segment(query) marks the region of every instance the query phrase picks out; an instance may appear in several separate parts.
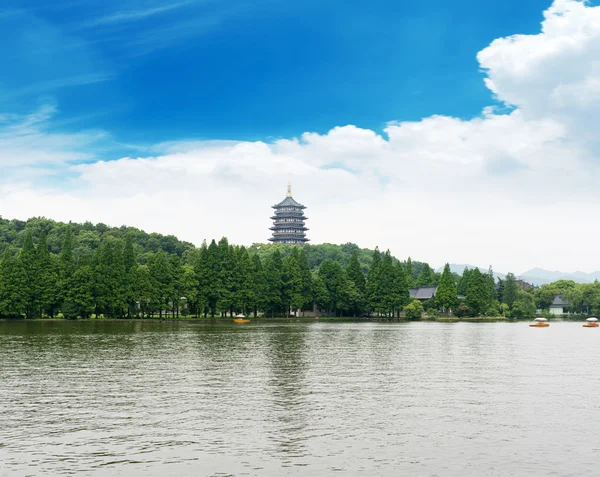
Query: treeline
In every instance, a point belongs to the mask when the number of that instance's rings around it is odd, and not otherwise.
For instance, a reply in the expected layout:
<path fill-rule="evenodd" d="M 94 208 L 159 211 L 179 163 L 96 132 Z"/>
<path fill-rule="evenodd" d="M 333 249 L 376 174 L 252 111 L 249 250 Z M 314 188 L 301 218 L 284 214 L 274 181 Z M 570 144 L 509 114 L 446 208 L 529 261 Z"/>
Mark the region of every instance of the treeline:
<path fill-rule="evenodd" d="M 547 310 L 555 297 L 560 294 L 569 301 L 569 311 L 576 313 L 600 313 L 600 284 L 582 285 L 564 281 L 538 288 L 519 286 L 515 276 L 509 273 L 504 280 L 495 280 L 492 270 L 466 269 L 461 276 L 451 273 L 448 264 L 440 275 L 425 263 L 397 260 L 388 252 L 364 250 L 353 244 L 337 245 L 326 244 L 301 247 L 257 244 L 247 248 L 229 244 L 226 238 L 196 247 L 173 237 L 147 233 L 131 227 L 110 228 L 102 224 L 64 224 L 44 219 L 35 219 L 25 222 L 0 219 L 0 316 L 33 318 L 62 316 L 69 319 L 97 316 L 111 317 L 216 316 L 263 313 L 268 316 L 285 315 L 301 310 L 323 310 L 330 314 L 350 316 L 369 315 L 418 318 L 426 311 L 429 316 L 452 313 L 457 316 L 506 316 L 524 318 L 533 316 L 537 308 Z M 410 299 L 409 287 L 438 286 L 435 297 L 424 302 Z"/>
<path fill-rule="evenodd" d="M 569 313 L 578 314 L 600 314 L 600 284 L 597 280 L 594 283 L 580 284 L 570 280 L 560 280 L 551 284 L 543 285 L 535 290 L 533 294 L 535 301 L 536 307 L 542 310 L 547 310 L 550 306 L 556 296 L 560 295 L 568 304 L 566 308 Z"/>
<path fill-rule="evenodd" d="M 309 247 L 285 247 L 285 256 L 280 247 L 275 247 L 268 253 L 253 253 L 248 248 L 230 245 L 226 238 L 206 244 L 199 248 L 187 247 L 180 256 L 160 249 L 140 261 L 130 233 L 123 240 L 112 235 L 105 235 L 93 253 L 76 253 L 76 241 L 71 226 L 66 226 L 60 251 L 56 254 L 50 251 L 46 232 L 42 229 L 35 245 L 32 230 L 26 230 L 21 249 L 16 253 L 6 247 L 0 265 L 0 316 L 32 318 L 62 314 L 65 318 L 87 318 L 93 315 L 109 317 L 141 317 L 171 315 L 217 316 L 242 312 L 246 314 L 288 315 L 291 311 L 322 309 L 334 314 L 361 314 L 373 312 L 391 316 L 399 314 L 409 302 L 409 285 L 430 285 L 440 279 L 426 263 L 416 278 L 411 259 L 402 264 L 387 252 L 372 251 L 367 274 L 360 261 L 357 247 L 353 249 L 346 265 L 326 258 L 312 271 L 307 254 Z"/>
<path fill-rule="evenodd" d="M 116 317 L 139 317 L 171 315 L 217 316 L 226 313 L 264 313 L 270 315 L 286 315 L 292 310 L 311 310 L 315 307 L 337 314 L 398 313 L 406 301 L 407 289 L 394 298 L 378 291 L 377 279 L 385 289 L 389 273 L 373 274 L 381 266 L 388 267 L 390 260 L 394 270 L 402 266 L 406 271 L 406 286 L 436 284 L 440 277 L 425 264 L 409 260 L 402 264 L 390 255 L 362 249 L 353 244 L 337 245 L 326 244 L 301 247 L 256 244 L 248 248 L 233 246 L 224 239 L 197 248 L 172 236 L 149 234 L 131 227 L 110 228 L 103 224 L 64 224 L 41 218 L 24 221 L 0 219 L 0 317 L 54 317 L 60 315 L 69 318 L 97 316 Z M 370 288 L 366 288 L 368 273 Z"/>

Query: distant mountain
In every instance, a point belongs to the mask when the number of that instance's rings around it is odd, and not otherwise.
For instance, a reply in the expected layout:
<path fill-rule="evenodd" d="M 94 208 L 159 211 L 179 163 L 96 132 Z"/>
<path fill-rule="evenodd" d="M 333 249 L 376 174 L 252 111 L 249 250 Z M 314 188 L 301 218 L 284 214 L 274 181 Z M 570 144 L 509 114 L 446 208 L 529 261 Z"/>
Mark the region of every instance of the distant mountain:
<path fill-rule="evenodd" d="M 600 271 L 589 273 L 578 271 L 570 273 L 558 271 L 551 271 L 539 268 L 535 268 L 522 273 L 519 277 L 523 280 L 538 286 L 551 283 L 560 280 L 572 280 L 579 283 L 592 283 L 596 280 L 600 280 Z"/>
<path fill-rule="evenodd" d="M 596 271 L 591 273 L 586 273 L 581 271 L 571 272 L 552 271 L 539 268 L 534 268 L 516 276 L 517 278 L 534 285 L 539 286 L 561 280 L 572 280 L 578 283 L 592 283 L 596 280 L 600 281 L 600 271 Z M 468 264 L 450 264 L 451 272 L 461 275 L 465 268 L 473 269 L 478 268 L 483 273 L 487 273 L 487 268 L 478 267 Z M 497 280 L 499 278 L 504 279 L 506 275 L 495 271 L 493 272 Z M 440 273 L 444 270 L 442 266 L 435 271 Z"/>

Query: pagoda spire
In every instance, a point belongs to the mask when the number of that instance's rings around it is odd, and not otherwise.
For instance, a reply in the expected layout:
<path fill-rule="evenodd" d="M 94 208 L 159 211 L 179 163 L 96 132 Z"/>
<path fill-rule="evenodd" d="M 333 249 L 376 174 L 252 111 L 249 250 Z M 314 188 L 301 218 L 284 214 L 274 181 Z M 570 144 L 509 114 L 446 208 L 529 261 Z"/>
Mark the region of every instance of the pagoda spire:
<path fill-rule="evenodd" d="M 288 181 L 287 192 L 286 197 L 292 197 L 291 180 L 291 174 L 289 174 Z"/>

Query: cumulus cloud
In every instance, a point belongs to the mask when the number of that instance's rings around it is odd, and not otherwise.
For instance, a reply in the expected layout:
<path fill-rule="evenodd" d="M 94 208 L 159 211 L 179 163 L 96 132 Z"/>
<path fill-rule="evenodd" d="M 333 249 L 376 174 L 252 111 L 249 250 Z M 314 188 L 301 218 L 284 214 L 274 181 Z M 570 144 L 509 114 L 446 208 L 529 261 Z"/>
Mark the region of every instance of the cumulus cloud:
<path fill-rule="evenodd" d="M 173 142 L 154 146 L 153 155 L 67 166 L 78 178 L 70 190 L 32 189 L 25 181 L 0 181 L 0 200 L 3 215 L 23 218 L 40 214 L 62 220 L 95 220 L 117 225 L 132 224 L 154 232 L 172 233 L 196 243 L 226 234 L 234 243 L 265 242 L 269 235 L 270 205 L 283 198 L 288 173 L 292 174 L 295 197 L 308 206 L 310 237 L 313 242 L 355 242 L 362 246 L 388 248 L 399 257 L 411 256 L 437 266 L 447 261 L 485 266 L 492 263 L 497 270 L 520 272 L 535 265 L 569 271 L 577 268 L 589 271 L 600 268 L 595 242 L 600 230 L 594 215 L 600 204 L 597 191 L 599 154 L 594 132 L 598 127 L 600 92 L 598 71 L 600 56 L 600 9 L 575 0 L 557 0 L 545 13 L 540 33 L 496 39 L 477 55 L 492 95 L 512 108 L 507 114 L 490 107 L 471 120 L 436 115 L 416 122 L 389 122 L 383 134 L 349 125 L 332 129 L 327 134 L 305 133 L 299 138 L 266 142 Z M 42 143 L 50 161 L 69 161 L 74 151 L 60 142 L 60 147 Z M 76 145 L 91 140 L 87 133 L 70 138 Z M 21 118 L 21 128 L 36 131 L 38 127 Z M 16 149 L 0 162 L 14 165 Z"/>

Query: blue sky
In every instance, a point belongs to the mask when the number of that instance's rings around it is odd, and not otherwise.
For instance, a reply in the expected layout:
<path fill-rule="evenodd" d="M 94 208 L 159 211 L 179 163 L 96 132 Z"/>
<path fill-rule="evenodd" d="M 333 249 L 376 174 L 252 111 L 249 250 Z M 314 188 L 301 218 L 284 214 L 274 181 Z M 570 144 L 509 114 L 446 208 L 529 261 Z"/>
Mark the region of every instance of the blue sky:
<path fill-rule="evenodd" d="M 237 244 L 264 243 L 269 236 L 271 205 L 282 199 L 291 173 L 295 198 L 307 205 L 311 243 L 354 243 L 441 266 L 444 262 L 465 263 L 519 273 L 533 267 L 589 271 L 600 270 L 600 256 L 596 253 L 600 224 L 593 220 L 600 205 L 600 7 L 596 1 L 572 0 L 410 0 L 305 0 L 298 2 L 278 0 L 3 0 L 0 21 L 0 215 L 17 219 L 43 215 L 57 220 L 132 225 L 150 231 L 173 234 L 195 243 L 225 236 Z"/>
<path fill-rule="evenodd" d="M 0 111 L 25 113 L 52 99 L 59 109 L 54 128 L 98 128 L 110 133 L 116 149 L 105 154 L 119 156 L 127 150 L 121 147 L 190 138 L 252 140 L 296 136 L 306 131 L 325 132 L 335 126 L 351 124 L 380 131 L 388 120 L 416 120 L 436 113 L 470 118 L 490 103 L 490 93 L 484 86 L 475 55 L 495 38 L 517 33 L 537 32 L 543 10 L 552 3 L 546 0 L 507 0 L 484 3 L 479 0 L 431 0 L 427 2 L 388 0 L 304 0 L 300 2 L 281 0 L 170 0 L 90 0 L 10 0 L 0 17 L 0 49 L 5 71 L 0 80 Z"/>

